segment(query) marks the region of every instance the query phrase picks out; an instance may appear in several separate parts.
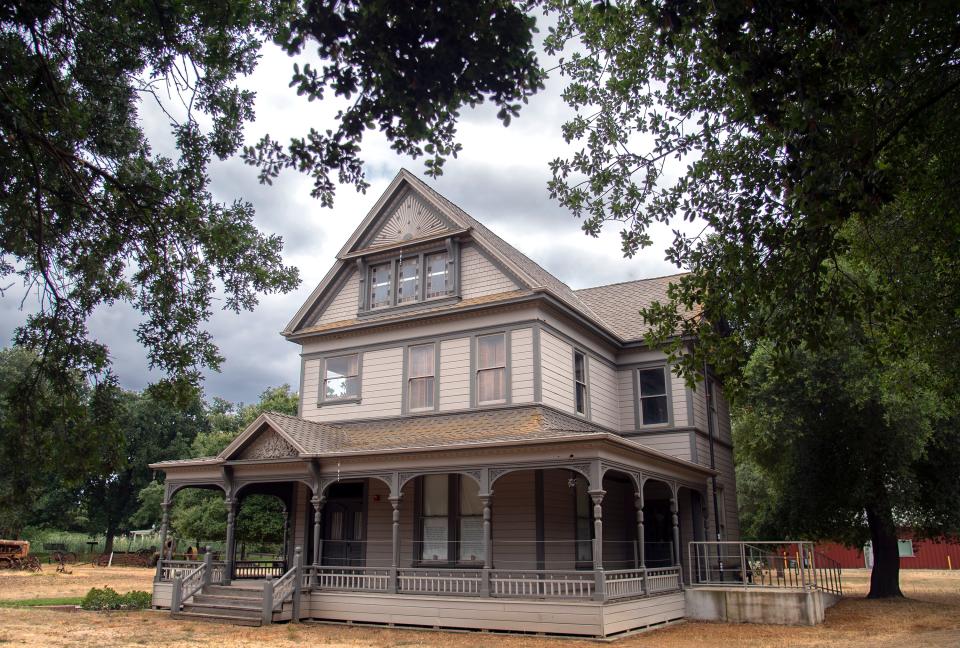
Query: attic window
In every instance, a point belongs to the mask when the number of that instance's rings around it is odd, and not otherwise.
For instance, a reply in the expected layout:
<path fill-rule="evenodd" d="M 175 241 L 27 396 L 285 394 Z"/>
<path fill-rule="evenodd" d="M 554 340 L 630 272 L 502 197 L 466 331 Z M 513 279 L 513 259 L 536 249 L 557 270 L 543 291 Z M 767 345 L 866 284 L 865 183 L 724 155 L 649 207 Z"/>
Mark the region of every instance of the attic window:
<path fill-rule="evenodd" d="M 440 251 L 436 250 L 417 253 L 404 253 L 393 259 L 369 265 L 366 270 L 365 310 L 373 310 L 396 306 L 403 306 L 436 299 L 445 298 L 453 294 L 455 285 L 452 259 L 456 259 L 449 249 Z M 451 249 L 455 252 L 455 244 Z"/>

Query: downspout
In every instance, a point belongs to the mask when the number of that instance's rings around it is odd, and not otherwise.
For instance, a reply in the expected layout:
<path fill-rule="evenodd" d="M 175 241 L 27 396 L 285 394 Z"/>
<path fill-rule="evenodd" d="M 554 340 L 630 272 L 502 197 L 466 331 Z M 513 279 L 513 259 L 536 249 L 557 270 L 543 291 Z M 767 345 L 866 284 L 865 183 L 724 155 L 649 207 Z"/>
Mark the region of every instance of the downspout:
<path fill-rule="evenodd" d="M 710 467 L 714 472 L 711 477 L 716 541 L 721 542 L 721 532 L 718 497 L 718 487 L 716 473 L 715 450 L 715 435 L 707 361 L 704 357 L 703 371 L 704 375 L 704 390 L 709 445 Z M 717 548 L 718 564 L 721 582 L 723 578 L 724 566 L 723 556 L 718 543 Z"/>

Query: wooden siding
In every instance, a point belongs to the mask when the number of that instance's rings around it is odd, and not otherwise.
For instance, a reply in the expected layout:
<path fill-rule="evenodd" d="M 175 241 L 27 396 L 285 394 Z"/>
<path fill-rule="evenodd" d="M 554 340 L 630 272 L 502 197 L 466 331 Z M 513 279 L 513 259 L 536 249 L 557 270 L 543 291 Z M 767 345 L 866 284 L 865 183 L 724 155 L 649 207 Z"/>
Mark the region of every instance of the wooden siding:
<path fill-rule="evenodd" d="M 505 569 L 536 569 L 536 522 L 535 507 L 535 473 L 531 469 L 506 474 L 496 481 L 493 487 L 494 493 L 492 500 L 492 527 L 493 563 L 496 568 Z"/>
<path fill-rule="evenodd" d="M 311 495 L 305 483 L 295 481 L 290 522 L 293 542 L 293 547 L 300 546 L 303 552 L 307 552 L 308 524 L 312 534 L 312 519 L 308 521 L 305 517 Z M 304 564 L 311 564 L 313 557 L 304 553 Z"/>
<path fill-rule="evenodd" d="M 671 384 L 672 406 L 675 427 L 681 427 L 689 425 L 687 413 L 686 384 L 684 379 L 677 376 L 670 370 Z"/>
<path fill-rule="evenodd" d="M 469 408 L 471 382 L 470 367 L 471 339 L 466 337 L 450 340 L 443 340 L 440 344 L 440 362 L 439 409 L 443 411 Z"/>
<path fill-rule="evenodd" d="M 573 392 L 574 388 L 573 373 L 573 346 L 545 330 L 541 332 L 542 392 L 542 402 L 568 413 L 573 413 Z"/>
<path fill-rule="evenodd" d="M 603 604 L 591 601 L 543 601 L 508 599 L 376 594 L 316 591 L 304 600 L 303 612 L 314 619 L 464 629 L 477 629 L 587 636 L 604 636 L 678 620 L 686 614 L 683 592 L 660 596 Z"/>
<path fill-rule="evenodd" d="M 576 539 L 575 522 L 575 489 L 570 488 L 568 480 L 575 475 L 571 471 L 555 469 L 550 469 L 543 472 L 544 494 L 544 547 L 545 569 L 552 570 L 570 570 L 576 567 L 575 543 Z"/>
<path fill-rule="evenodd" d="M 620 426 L 619 429 L 622 431 L 632 430 L 636 428 L 635 419 L 635 401 L 632 370 L 621 369 L 617 371 L 617 378 Z"/>
<path fill-rule="evenodd" d="M 511 384 L 511 395 L 513 403 L 528 403 L 534 401 L 534 368 L 533 345 L 533 332 L 531 328 L 512 330 L 511 337 L 511 356 L 510 360 Z"/>
<path fill-rule="evenodd" d="M 172 587 L 174 585 L 170 582 L 153 582 L 152 600 L 151 603 L 154 608 L 170 609 L 172 594 Z"/>
<path fill-rule="evenodd" d="M 305 362 L 302 417 L 311 420 L 337 420 L 395 416 L 401 414 L 403 347 L 391 348 L 365 352 L 362 359 L 361 403 L 317 406 L 317 400 L 320 382 L 321 360 L 313 359 Z"/>
<path fill-rule="evenodd" d="M 738 513 L 736 498 L 736 483 L 733 453 L 731 449 L 725 445 L 715 443 L 715 459 L 719 485 L 723 487 L 723 491 L 726 525 L 726 536 L 723 540 L 739 540 L 740 536 Z M 702 435 L 698 435 L 697 439 L 699 463 L 709 466 L 709 440 Z M 712 484 L 708 480 L 709 514 L 713 516 L 712 499 Z M 710 530 L 714 529 L 714 521 L 710 520 Z"/>
<path fill-rule="evenodd" d="M 615 477 L 616 473 L 608 473 L 604 480 L 603 487 L 606 492 L 602 505 L 603 513 L 603 556 L 604 568 L 608 570 L 630 569 L 637 566 L 637 548 L 635 540 L 635 529 L 636 525 L 634 488 L 631 482 L 625 478 Z"/>
<path fill-rule="evenodd" d="M 461 266 L 460 270 L 461 282 L 461 295 L 463 299 L 467 299 L 516 290 L 518 286 L 498 268 L 474 245 L 466 245 L 461 249 L 460 256 Z"/>
<path fill-rule="evenodd" d="M 691 460 L 690 451 L 690 434 L 686 431 L 680 432 L 669 432 L 653 434 L 646 434 L 631 436 L 630 439 L 661 452 L 686 460 Z"/>
<path fill-rule="evenodd" d="M 591 419 L 598 424 L 616 430 L 620 430 L 619 391 L 617 372 L 609 365 L 594 358 L 590 358 L 588 362 L 590 411 Z"/>
<path fill-rule="evenodd" d="M 383 480 L 371 478 L 367 480 L 367 515 L 365 537 L 365 547 L 366 567 L 390 567 L 392 562 L 392 505 L 388 499 L 390 489 Z M 412 506 L 413 502 L 412 498 L 408 501 L 402 501 L 401 506 L 405 505 Z"/>
<path fill-rule="evenodd" d="M 360 284 L 358 271 L 350 270 L 339 292 L 333 298 L 315 321 L 310 325 L 322 325 L 340 321 L 356 319 L 359 308 Z"/>

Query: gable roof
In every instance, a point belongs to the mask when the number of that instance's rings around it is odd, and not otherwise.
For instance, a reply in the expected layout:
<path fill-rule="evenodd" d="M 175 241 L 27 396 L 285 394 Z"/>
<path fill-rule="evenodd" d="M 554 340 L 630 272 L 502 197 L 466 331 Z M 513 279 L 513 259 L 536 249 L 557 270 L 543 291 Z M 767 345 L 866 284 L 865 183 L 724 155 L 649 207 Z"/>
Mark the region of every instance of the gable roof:
<path fill-rule="evenodd" d="M 481 303 L 488 304 L 515 299 L 519 294 L 547 293 L 613 337 L 625 341 L 641 340 L 647 329 L 637 311 L 655 301 L 664 301 L 669 280 L 681 275 L 629 282 L 574 291 L 570 287 L 406 169 L 401 169 L 339 252 L 335 264 L 281 333 L 286 336 L 316 333 L 359 325 L 361 320 L 353 319 L 322 325 L 312 324 L 328 292 L 338 288 L 347 265 L 353 257 L 379 248 L 362 247 L 389 208 L 393 207 L 411 190 L 438 212 L 439 218 L 450 226 L 445 235 L 468 233 L 473 242 L 500 264 L 518 284 L 518 290 L 485 297 Z M 364 317 L 363 324 L 410 318 L 410 313 L 388 314 L 378 317 Z M 462 310 L 463 303 L 428 309 L 433 313 Z M 403 244 L 416 244 L 416 239 Z"/>
<path fill-rule="evenodd" d="M 642 339 L 649 328 L 639 311 L 643 308 L 649 308 L 654 302 L 667 303 L 669 285 L 679 279 L 687 273 L 681 273 L 660 277 L 630 281 L 576 290 L 577 296 L 584 302 L 624 341 L 633 341 Z M 694 312 L 685 312 L 683 316 L 691 316 Z"/>

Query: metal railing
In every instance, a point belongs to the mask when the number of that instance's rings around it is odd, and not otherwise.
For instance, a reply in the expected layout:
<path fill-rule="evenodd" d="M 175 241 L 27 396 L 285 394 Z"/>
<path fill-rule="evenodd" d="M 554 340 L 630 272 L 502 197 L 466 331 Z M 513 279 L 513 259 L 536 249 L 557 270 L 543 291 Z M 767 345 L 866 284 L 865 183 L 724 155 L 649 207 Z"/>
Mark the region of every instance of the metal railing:
<path fill-rule="evenodd" d="M 748 542 L 726 541 L 698 541 L 689 543 L 688 563 L 691 583 L 695 585 L 732 585 L 750 588 L 795 589 L 817 589 L 835 594 L 842 595 L 839 563 L 816 552 L 812 542 L 798 541 L 758 541 Z"/>

